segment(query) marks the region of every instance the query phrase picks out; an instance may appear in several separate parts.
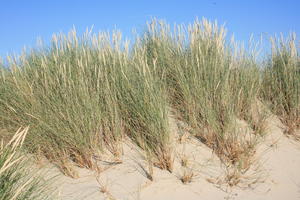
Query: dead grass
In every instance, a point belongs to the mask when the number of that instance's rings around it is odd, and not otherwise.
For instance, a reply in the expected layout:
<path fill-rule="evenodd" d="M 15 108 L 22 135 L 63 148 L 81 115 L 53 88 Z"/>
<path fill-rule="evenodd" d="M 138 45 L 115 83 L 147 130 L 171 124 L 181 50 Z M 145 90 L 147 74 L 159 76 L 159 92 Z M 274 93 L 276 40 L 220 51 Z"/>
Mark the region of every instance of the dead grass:
<path fill-rule="evenodd" d="M 96 179 L 99 185 L 99 189 L 101 193 L 105 194 L 108 200 L 115 200 L 117 199 L 113 197 L 113 196 L 109 191 L 108 187 L 108 183 L 105 183 L 105 184 L 101 181 L 99 176 L 97 177 L 96 178 Z"/>
<path fill-rule="evenodd" d="M 193 170 L 187 169 L 186 168 L 183 172 L 182 177 L 181 175 L 180 179 L 183 184 L 187 184 L 192 182 L 193 181 L 194 173 L 191 171 Z"/>

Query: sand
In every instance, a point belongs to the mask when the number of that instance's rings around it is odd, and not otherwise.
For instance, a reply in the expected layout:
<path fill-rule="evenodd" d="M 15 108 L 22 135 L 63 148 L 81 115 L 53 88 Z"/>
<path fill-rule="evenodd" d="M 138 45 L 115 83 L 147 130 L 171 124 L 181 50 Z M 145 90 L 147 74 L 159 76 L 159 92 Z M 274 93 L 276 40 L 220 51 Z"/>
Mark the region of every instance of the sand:
<path fill-rule="evenodd" d="M 59 199 L 66 200 L 100 200 L 104 199 L 119 200 L 199 200 L 223 199 L 248 200 L 280 200 L 284 199 L 289 200 L 300 199 L 300 144 L 289 138 L 283 134 L 283 127 L 279 120 L 272 115 L 267 121 L 268 124 L 266 137 L 258 144 L 254 158 L 253 166 L 243 175 L 242 182 L 237 186 L 231 187 L 221 181 L 227 169 L 212 151 L 212 150 L 194 138 L 188 136 L 181 142 L 174 143 L 174 169 L 172 173 L 154 167 L 153 182 L 147 176 L 149 167 L 143 155 L 142 151 L 129 141 L 125 141 L 123 145 L 123 150 L 122 163 L 115 162 L 113 157 L 108 156 L 97 161 L 102 171 L 101 173 L 78 168 L 80 178 L 74 179 L 64 176 L 60 174 L 57 181 L 55 182 L 55 186 L 59 192 Z M 187 184 L 183 184 L 180 179 L 184 173 L 193 173 L 193 177 L 191 182 Z M 187 160 L 187 166 L 183 167 L 181 164 L 182 159 Z M 51 168 L 53 174 L 61 173 L 55 168 Z"/>

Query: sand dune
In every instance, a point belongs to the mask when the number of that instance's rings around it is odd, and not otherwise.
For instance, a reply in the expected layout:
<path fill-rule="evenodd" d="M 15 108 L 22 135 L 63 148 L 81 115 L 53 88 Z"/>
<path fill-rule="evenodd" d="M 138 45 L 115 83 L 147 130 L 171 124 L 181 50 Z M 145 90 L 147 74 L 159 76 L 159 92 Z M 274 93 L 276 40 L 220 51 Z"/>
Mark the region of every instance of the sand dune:
<path fill-rule="evenodd" d="M 254 158 L 255 162 L 252 166 L 241 178 L 241 182 L 237 186 L 231 187 L 222 181 L 227 168 L 222 163 L 212 150 L 194 138 L 188 137 L 180 143 L 175 143 L 173 173 L 153 167 L 153 182 L 147 178 L 149 168 L 141 150 L 129 141 L 124 142 L 123 147 L 123 151 L 122 162 L 115 162 L 114 157 L 107 156 L 97 160 L 102 172 L 98 173 L 96 172 L 78 168 L 80 178 L 74 179 L 61 175 L 60 174 L 56 186 L 59 192 L 59 198 L 65 200 L 96 200 L 102 199 L 131 200 L 135 200 L 139 199 L 144 200 L 179 200 L 184 199 L 197 200 L 224 199 L 263 200 L 300 199 L 300 145 L 292 140 L 283 135 L 282 124 L 274 117 L 270 117 L 268 121 L 267 136 L 258 144 Z M 188 174 L 193 173 L 192 182 L 185 184 L 182 183 L 181 178 L 184 173 Z M 60 172 L 55 168 L 51 168 L 53 175 Z M 182 166 L 182 160 L 184 160 L 186 166 Z"/>

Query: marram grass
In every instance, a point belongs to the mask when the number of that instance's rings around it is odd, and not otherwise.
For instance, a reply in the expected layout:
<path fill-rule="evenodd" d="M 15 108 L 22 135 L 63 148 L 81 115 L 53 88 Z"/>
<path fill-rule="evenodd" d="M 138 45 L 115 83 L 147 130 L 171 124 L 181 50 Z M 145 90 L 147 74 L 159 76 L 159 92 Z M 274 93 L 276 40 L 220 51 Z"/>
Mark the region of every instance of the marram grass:
<path fill-rule="evenodd" d="M 25 157 L 20 151 L 23 142 L 25 138 L 28 131 L 28 127 L 23 129 L 18 129 L 18 130 L 10 141 L 5 145 L 2 140 L 0 148 L 0 200 L 47 200 L 54 199 L 54 194 L 51 194 L 52 190 L 49 186 L 47 182 L 37 175 L 37 173 L 30 170 L 30 166 Z"/>
<path fill-rule="evenodd" d="M 299 57 L 295 38 L 287 44 L 275 45 L 272 56 L 267 67 L 262 67 L 257 62 L 253 53 L 239 48 L 234 41 L 230 42 L 226 40 L 226 29 L 216 23 L 203 19 L 187 26 L 182 25 L 172 28 L 164 22 L 155 20 L 148 24 L 147 30 L 132 43 L 122 41 L 120 32 L 93 34 L 87 31 L 83 36 L 77 36 L 75 29 L 67 35 L 55 35 L 50 45 L 24 53 L 17 59 L 10 57 L 6 66 L 0 63 L 0 126 L 10 131 L 22 126 L 31 126 L 24 144 L 28 152 L 45 157 L 59 166 L 66 175 L 76 176 L 68 166 L 70 162 L 82 167 L 94 169 L 96 164 L 92 157 L 106 148 L 116 156 L 122 155 L 121 143 L 125 136 L 129 138 L 144 150 L 150 161 L 158 167 L 172 171 L 172 136 L 169 117 L 175 115 L 177 120 L 183 121 L 189 128 L 191 134 L 210 147 L 225 161 L 235 165 L 250 161 L 244 158 L 251 156 L 256 140 L 248 140 L 243 130 L 238 128 L 238 121 L 244 121 L 250 128 L 255 139 L 259 136 L 263 128 L 263 117 L 253 111 L 257 102 L 270 104 L 273 112 L 281 117 L 289 127 L 297 127 L 299 120 Z"/>
<path fill-rule="evenodd" d="M 279 116 L 285 125 L 287 125 L 287 133 L 292 134 L 300 127 L 300 60 L 299 51 L 300 43 L 296 38 L 296 34 L 292 34 L 286 39 L 281 36 L 280 38 L 271 38 L 272 46 L 272 54 L 269 59 L 263 73 L 263 96 L 270 105 L 273 112 Z M 299 140 L 299 134 L 297 137 Z"/>
<path fill-rule="evenodd" d="M 152 67 L 153 72 L 157 72 L 157 76 L 164 73 L 161 77 L 167 88 L 169 95 L 169 103 L 178 113 L 178 117 L 189 125 L 192 129 L 192 134 L 211 147 L 221 156 L 234 162 L 238 160 L 238 156 L 237 152 L 248 153 L 252 148 L 254 144 L 246 144 L 235 143 L 236 139 L 243 136 L 235 132 L 234 123 L 236 118 L 247 121 L 253 127 L 258 126 L 253 118 L 250 109 L 257 99 L 260 87 L 259 70 L 254 60 L 249 56 L 242 52 L 236 56 L 231 50 L 235 44 L 229 44 L 225 42 L 226 31 L 223 27 L 219 27 L 216 23 L 212 23 L 204 19 L 205 20 L 195 22 L 187 27 L 183 26 L 179 26 L 171 33 L 168 26 L 161 22 L 153 21 L 149 26 L 149 30 L 145 35 L 143 42 L 147 51 L 147 60 Z"/>

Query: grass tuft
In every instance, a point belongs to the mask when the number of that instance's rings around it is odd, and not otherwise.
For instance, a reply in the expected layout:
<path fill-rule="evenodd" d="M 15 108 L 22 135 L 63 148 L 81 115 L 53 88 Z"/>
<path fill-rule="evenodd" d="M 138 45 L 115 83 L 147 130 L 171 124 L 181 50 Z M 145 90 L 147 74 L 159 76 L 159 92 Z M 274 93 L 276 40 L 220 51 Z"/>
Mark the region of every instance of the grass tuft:
<path fill-rule="evenodd" d="M 5 145 L 3 143 L 3 139 L 0 148 L 0 200 L 25 200 L 29 199 L 34 200 L 40 200 L 53 199 L 54 195 L 50 195 L 51 190 L 48 186 L 46 182 L 43 180 L 34 172 L 30 168 L 26 158 L 20 153 L 20 149 L 23 143 L 25 138 L 28 131 L 28 127 L 23 129 L 18 129 L 18 130 L 10 141 Z"/>
<path fill-rule="evenodd" d="M 273 112 L 280 117 L 282 121 L 288 128 L 286 132 L 291 135 L 295 134 L 296 129 L 299 129 L 300 125 L 300 68 L 299 45 L 297 42 L 295 34 L 291 34 L 287 39 L 282 38 L 271 38 L 272 46 L 272 54 L 264 70 L 263 75 L 263 90 L 262 94 L 264 98 L 269 104 Z"/>

